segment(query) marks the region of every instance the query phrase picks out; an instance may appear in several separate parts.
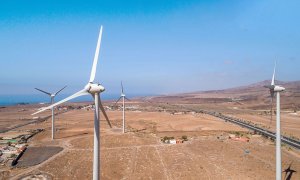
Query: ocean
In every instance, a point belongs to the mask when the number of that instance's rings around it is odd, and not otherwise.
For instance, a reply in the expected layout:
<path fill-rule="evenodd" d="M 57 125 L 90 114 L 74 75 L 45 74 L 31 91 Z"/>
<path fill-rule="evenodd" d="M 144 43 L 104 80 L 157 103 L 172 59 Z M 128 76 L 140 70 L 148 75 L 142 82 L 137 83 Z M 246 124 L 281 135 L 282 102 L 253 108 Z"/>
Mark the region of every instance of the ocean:
<path fill-rule="evenodd" d="M 20 104 L 30 104 L 45 103 L 49 103 L 50 101 L 50 97 L 46 95 L 42 94 L 34 94 L 30 95 L 0 95 L 0 106 L 10 106 Z M 102 94 L 101 96 L 101 100 L 117 100 L 120 96 L 120 94 Z M 70 101 L 71 102 L 78 102 L 89 101 L 93 101 L 92 96 L 80 96 L 82 97 L 78 97 Z M 130 98 L 148 96 L 152 96 L 148 94 L 129 94 L 125 96 L 130 99 Z M 63 94 L 61 95 L 57 95 L 55 98 L 55 102 L 57 102 L 67 97 L 72 94 Z"/>

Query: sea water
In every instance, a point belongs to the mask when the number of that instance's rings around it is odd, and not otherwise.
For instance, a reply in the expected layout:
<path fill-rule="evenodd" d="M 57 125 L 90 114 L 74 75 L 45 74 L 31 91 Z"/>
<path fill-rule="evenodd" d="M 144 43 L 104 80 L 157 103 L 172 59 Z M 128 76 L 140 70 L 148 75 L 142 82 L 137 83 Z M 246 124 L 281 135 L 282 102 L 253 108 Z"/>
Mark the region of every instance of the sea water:
<path fill-rule="evenodd" d="M 0 95 L 0 106 L 8 106 L 20 104 L 29 104 L 46 103 L 50 103 L 50 97 L 46 95 L 42 94 L 31 94 L 29 95 Z M 101 93 L 101 100 L 117 100 L 120 96 L 120 94 L 107 94 L 103 93 L 102 95 Z M 92 96 L 89 96 L 88 95 L 84 96 L 78 97 L 70 101 L 71 102 L 78 102 L 93 101 L 93 100 Z M 55 102 L 57 102 L 71 95 L 71 94 L 60 94 L 55 97 Z M 126 97 L 131 98 L 136 97 L 151 96 L 148 94 L 130 94 Z"/>

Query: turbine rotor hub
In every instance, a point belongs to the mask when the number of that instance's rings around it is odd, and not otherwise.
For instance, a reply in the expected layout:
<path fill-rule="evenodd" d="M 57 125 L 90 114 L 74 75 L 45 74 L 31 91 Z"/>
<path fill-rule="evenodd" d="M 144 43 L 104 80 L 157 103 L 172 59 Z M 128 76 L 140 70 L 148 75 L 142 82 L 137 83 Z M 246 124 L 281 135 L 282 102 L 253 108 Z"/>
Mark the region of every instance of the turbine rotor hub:
<path fill-rule="evenodd" d="M 85 87 L 85 88 L 88 92 L 92 94 L 104 92 L 105 90 L 105 89 L 102 85 L 95 83 L 88 83 Z"/>

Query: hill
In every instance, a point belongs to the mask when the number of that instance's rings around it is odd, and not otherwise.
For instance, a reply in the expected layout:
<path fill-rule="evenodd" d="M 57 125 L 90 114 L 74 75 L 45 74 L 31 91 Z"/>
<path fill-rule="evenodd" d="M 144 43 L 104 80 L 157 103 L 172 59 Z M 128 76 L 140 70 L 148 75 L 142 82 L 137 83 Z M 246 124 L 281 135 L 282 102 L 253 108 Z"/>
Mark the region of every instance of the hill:
<path fill-rule="evenodd" d="M 212 105 L 214 104 L 220 106 L 224 105 L 225 106 L 236 106 L 243 109 L 270 109 L 271 99 L 269 90 L 264 87 L 264 85 L 269 85 L 271 81 L 267 80 L 260 82 L 244 86 L 227 89 L 220 90 L 200 91 L 188 93 L 169 95 L 162 96 L 158 96 L 147 98 L 148 101 L 153 102 L 181 103 L 184 104 L 201 104 Z M 300 111 L 300 81 L 286 82 L 281 81 L 277 81 L 276 84 L 284 86 L 287 90 L 281 94 L 281 104 L 283 109 L 296 111 Z M 276 96 L 274 99 L 274 108 L 275 106 L 275 101 Z"/>

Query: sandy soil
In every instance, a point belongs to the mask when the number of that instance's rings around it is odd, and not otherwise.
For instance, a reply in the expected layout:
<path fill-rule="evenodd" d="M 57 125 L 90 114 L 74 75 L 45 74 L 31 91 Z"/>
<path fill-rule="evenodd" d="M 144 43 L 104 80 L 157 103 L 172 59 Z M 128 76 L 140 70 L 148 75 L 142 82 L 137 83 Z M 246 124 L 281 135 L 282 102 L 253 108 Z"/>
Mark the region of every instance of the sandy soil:
<path fill-rule="evenodd" d="M 234 110 L 230 104 L 232 103 L 225 103 L 222 105 L 218 104 L 217 106 L 209 105 L 204 105 L 186 104 L 182 106 L 181 104 L 175 104 L 172 106 L 183 107 L 182 109 L 189 110 L 196 110 L 200 109 L 210 111 L 219 112 L 227 116 L 229 116 L 241 119 L 252 122 L 252 123 L 275 132 L 276 122 L 276 115 L 277 114 L 273 113 L 272 122 L 271 119 L 271 115 L 269 114 L 264 113 L 266 112 L 270 112 L 266 110 L 262 110 L 240 109 L 241 108 L 235 109 Z M 285 110 L 281 112 L 281 126 L 282 134 L 291 137 L 295 137 L 299 139 L 300 139 L 300 112 L 295 112 L 287 110 Z"/>
<path fill-rule="evenodd" d="M 107 111 L 114 128 L 110 129 L 103 118 L 100 123 L 101 133 L 101 169 L 101 179 L 275 179 L 275 148 L 274 143 L 261 137 L 250 137 L 250 143 L 234 141 L 227 138 L 229 132 L 236 131 L 247 133 L 247 130 L 205 114 L 181 114 L 175 115 L 165 112 L 138 112 L 130 111 L 126 112 L 127 122 L 126 126 L 128 131 L 125 135 L 121 133 L 121 125 L 122 113 L 118 111 Z M 55 179 L 92 179 L 93 133 L 93 111 L 79 110 L 73 110 L 56 116 L 56 140 L 51 142 L 51 124 L 49 120 L 39 123 L 24 126 L 18 129 L 27 129 L 42 128 L 46 130 L 31 139 L 29 145 L 33 147 L 48 146 L 59 146 L 65 149 L 38 165 L 26 168 L 19 168 L 7 169 L 0 167 L 0 171 L 6 171 L 6 179 L 16 179 L 32 174 L 44 174 Z M 283 146 L 282 166 L 284 171 L 292 162 L 292 169 L 299 172 L 300 168 L 300 152 Z M 188 135 L 188 141 L 182 144 L 170 145 L 161 143 L 160 139 L 164 136 L 180 137 L 184 135 Z M 300 179 L 300 173 L 294 173 L 291 179 Z M 12 120 L 17 116 L 10 115 Z M 27 112 L 35 111 L 32 109 Z"/>

